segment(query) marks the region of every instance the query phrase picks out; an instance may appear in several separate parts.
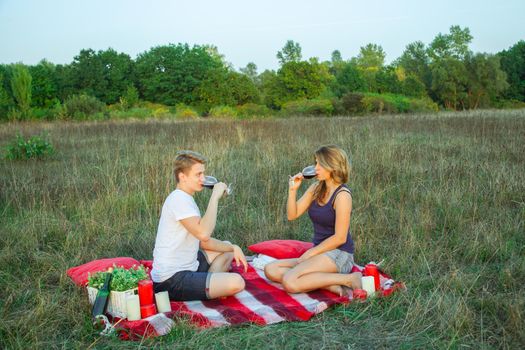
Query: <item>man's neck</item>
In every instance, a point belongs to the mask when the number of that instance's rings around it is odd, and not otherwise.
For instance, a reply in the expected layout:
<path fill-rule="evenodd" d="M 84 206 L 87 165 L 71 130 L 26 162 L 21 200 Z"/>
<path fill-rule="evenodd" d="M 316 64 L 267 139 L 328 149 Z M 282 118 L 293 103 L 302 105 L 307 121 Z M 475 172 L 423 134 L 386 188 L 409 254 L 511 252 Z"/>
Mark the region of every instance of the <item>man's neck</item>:
<path fill-rule="evenodd" d="M 176 189 L 180 190 L 192 196 L 194 195 L 195 191 L 193 191 L 183 184 L 179 183 L 178 182 Z"/>

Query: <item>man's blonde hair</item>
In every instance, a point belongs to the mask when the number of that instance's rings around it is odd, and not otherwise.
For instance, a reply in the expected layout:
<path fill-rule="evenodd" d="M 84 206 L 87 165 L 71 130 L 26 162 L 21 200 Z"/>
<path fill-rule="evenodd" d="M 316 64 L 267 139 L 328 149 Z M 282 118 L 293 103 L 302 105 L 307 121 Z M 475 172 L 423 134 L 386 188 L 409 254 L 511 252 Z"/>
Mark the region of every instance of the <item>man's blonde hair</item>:
<path fill-rule="evenodd" d="M 199 153 L 193 151 L 187 150 L 178 151 L 174 163 L 174 175 L 177 182 L 179 182 L 179 175 L 181 172 L 185 172 L 191 168 L 195 163 L 205 164 L 207 160 L 204 156 Z"/>

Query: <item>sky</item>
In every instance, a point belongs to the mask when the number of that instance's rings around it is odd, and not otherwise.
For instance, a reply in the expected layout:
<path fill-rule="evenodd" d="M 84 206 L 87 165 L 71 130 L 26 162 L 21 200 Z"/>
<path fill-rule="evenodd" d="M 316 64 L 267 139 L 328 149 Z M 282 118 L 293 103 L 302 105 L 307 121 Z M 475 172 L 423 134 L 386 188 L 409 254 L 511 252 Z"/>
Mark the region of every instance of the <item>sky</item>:
<path fill-rule="evenodd" d="M 70 64 L 81 49 L 105 50 L 111 48 L 134 57 L 156 46 L 181 43 L 216 46 L 225 59 L 238 69 L 250 62 L 256 63 L 259 73 L 266 69 L 277 69 L 279 65 L 276 55 L 288 39 L 297 42 L 302 46 L 303 59 L 317 57 L 321 60 L 329 60 L 333 51 L 338 49 L 345 60 L 357 56 L 361 47 L 369 43 L 381 45 L 386 54 L 387 63 L 399 57 L 410 42 L 421 41 L 428 45 L 438 33 L 448 33 L 451 25 L 469 27 L 473 40 L 470 47 L 473 52 L 497 53 L 525 39 L 525 0 L 446 0 L 435 1 L 420 0 L 376 1 L 332 0 L 316 1 L 279 0 L 252 1 L 246 0 L 194 1 L 160 0 L 0 0 L 0 64 L 20 62 L 33 65 L 44 59 L 57 64 Z"/>

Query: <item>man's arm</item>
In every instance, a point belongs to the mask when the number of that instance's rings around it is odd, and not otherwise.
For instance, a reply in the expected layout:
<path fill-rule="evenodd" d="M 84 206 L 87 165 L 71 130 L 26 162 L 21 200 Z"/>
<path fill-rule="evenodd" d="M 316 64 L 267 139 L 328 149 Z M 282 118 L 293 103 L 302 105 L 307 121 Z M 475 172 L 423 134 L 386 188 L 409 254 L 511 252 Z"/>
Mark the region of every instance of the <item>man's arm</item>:
<path fill-rule="evenodd" d="M 195 216 L 180 220 L 181 223 L 185 228 L 189 232 L 202 242 L 208 241 L 210 239 L 216 224 L 216 221 L 218 205 L 219 200 L 227 189 L 227 185 L 223 183 L 217 183 L 214 188 L 207 207 L 205 214 L 202 218 Z"/>
<path fill-rule="evenodd" d="M 239 265 L 239 262 L 243 264 L 245 272 L 247 271 L 248 265 L 244 254 L 239 246 L 226 241 L 221 241 L 214 238 L 210 238 L 209 240 L 205 241 L 201 241 L 200 244 L 201 249 L 218 252 L 233 252 L 233 256 L 237 265 Z"/>

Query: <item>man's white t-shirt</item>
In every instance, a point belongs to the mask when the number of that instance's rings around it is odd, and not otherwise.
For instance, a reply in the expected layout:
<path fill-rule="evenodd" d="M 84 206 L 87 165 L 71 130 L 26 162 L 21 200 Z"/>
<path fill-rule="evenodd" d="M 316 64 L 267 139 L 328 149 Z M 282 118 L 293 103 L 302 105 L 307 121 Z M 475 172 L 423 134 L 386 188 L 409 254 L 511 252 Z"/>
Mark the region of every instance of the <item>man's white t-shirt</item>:
<path fill-rule="evenodd" d="M 170 194 L 163 205 L 153 253 L 153 267 L 151 273 L 152 280 L 157 283 L 162 282 L 173 276 L 177 272 L 186 270 L 193 271 L 197 271 L 199 264 L 197 259 L 197 255 L 199 248 L 199 240 L 183 227 L 180 220 L 195 216 L 200 217 L 200 211 L 192 196 L 181 190 L 177 189 Z"/>

